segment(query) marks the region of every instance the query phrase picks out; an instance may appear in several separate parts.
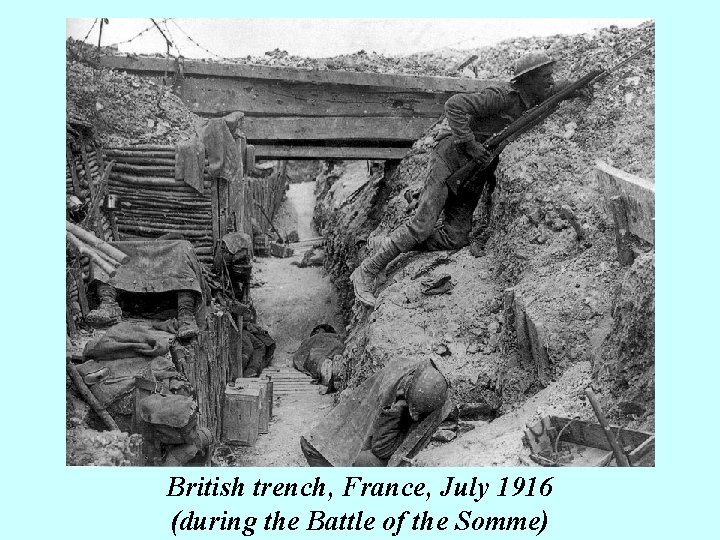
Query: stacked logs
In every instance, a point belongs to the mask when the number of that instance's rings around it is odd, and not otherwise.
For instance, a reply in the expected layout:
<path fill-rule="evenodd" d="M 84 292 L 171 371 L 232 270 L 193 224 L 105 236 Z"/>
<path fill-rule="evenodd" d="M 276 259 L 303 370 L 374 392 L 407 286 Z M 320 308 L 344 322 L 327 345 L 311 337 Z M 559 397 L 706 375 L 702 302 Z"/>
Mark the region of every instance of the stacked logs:
<path fill-rule="evenodd" d="M 74 126 L 80 131 L 68 126 L 66 152 L 66 197 L 75 196 L 88 213 L 84 223 L 86 227 L 92 228 L 99 240 L 114 240 L 111 223 L 107 215 L 100 210 L 104 182 L 103 173 L 108 170 L 104 165 L 101 154 L 96 147 L 87 126 L 82 124 Z M 66 271 L 67 321 L 69 334 L 74 336 L 76 328 L 75 322 L 81 322 L 88 313 L 87 287 L 90 275 L 91 255 L 87 245 L 79 240 L 75 234 L 71 236 L 69 244 L 68 259 Z"/>
<path fill-rule="evenodd" d="M 199 193 L 183 181 L 175 179 L 175 147 L 171 145 L 137 145 L 126 147 L 104 149 L 104 159 L 116 161 L 110 174 L 109 192 L 120 199 L 122 207 L 116 212 L 118 231 L 125 236 L 145 238 L 156 238 L 168 233 L 180 233 L 194 245 L 199 262 L 212 263 L 212 187 L 206 171 L 203 182 L 203 193 Z"/>
<path fill-rule="evenodd" d="M 114 274 L 118 266 L 126 260 L 128 256 L 116 248 L 81 227 L 66 220 L 66 233 L 68 241 L 83 255 L 87 256 L 110 276 Z"/>

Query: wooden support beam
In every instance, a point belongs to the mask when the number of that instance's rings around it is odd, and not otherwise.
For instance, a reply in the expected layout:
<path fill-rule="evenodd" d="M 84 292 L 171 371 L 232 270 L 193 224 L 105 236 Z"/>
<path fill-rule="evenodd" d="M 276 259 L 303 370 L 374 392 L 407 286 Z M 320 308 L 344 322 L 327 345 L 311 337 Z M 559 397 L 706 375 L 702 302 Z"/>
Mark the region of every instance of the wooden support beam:
<path fill-rule="evenodd" d="M 202 116 L 223 116 L 235 111 L 243 111 L 246 116 L 320 116 L 395 117 L 422 117 L 438 119 L 444 110 L 444 104 L 453 92 L 439 93 L 381 88 L 361 87 L 338 85 L 320 85 L 225 78 L 205 79 L 185 78 L 179 88 L 179 95 L 192 111 Z"/>
<path fill-rule="evenodd" d="M 605 198 L 607 207 L 610 215 L 614 215 L 612 201 L 612 197 L 621 197 L 625 208 L 627 225 L 627 231 L 651 244 L 655 245 L 655 186 L 652 182 L 620 170 L 598 160 L 594 172 L 595 177 Z"/>
<path fill-rule="evenodd" d="M 218 192 L 219 225 L 219 240 L 228 232 L 229 201 L 229 182 L 222 178 L 217 178 Z"/>
<path fill-rule="evenodd" d="M 623 265 L 628 266 L 633 263 L 635 256 L 632 247 L 632 241 L 630 237 L 628 228 L 627 209 L 627 205 L 623 197 L 619 196 L 614 196 L 610 198 L 610 207 L 614 224 L 618 259 Z"/>
<path fill-rule="evenodd" d="M 87 298 L 84 281 L 82 277 L 82 269 L 78 267 L 71 270 L 73 279 L 77 288 L 79 304 L 81 308 L 81 312 L 83 319 L 86 317 L 90 310 L 89 305 Z"/>
<path fill-rule="evenodd" d="M 358 141 L 362 140 L 373 141 L 416 141 L 438 120 L 434 118 L 391 117 L 265 117 L 244 117 L 242 128 L 248 139 L 258 145 L 261 141 L 284 140 L 339 140 Z"/>
<path fill-rule="evenodd" d="M 255 157 L 259 159 L 378 159 L 382 160 L 391 159 L 402 159 L 411 148 L 361 147 L 319 146 L 262 145 L 255 145 Z"/>
<path fill-rule="evenodd" d="M 254 172 L 255 166 L 255 159 L 256 157 L 255 146 L 250 144 L 245 145 L 245 159 L 246 169 L 249 174 Z"/>
<path fill-rule="evenodd" d="M 82 398 L 87 402 L 98 415 L 106 426 L 111 430 L 119 430 L 118 426 L 106 409 L 92 393 L 87 386 L 79 372 L 70 359 L 67 359 L 66 364 L 67 372 Z"/>
<path fill-rule="evenodd" d="M 454 67 L 452 71 L 459 72 L 474 62 L 478 59 L 478 55 L 474 54 L 473 54 L 469 56 L 464 60 Z"/>
<path fill-rule="evenodd" d="M 238 78 L 299 83 L 344 85 L 380 87 L 428 92 L 475 92 L 485 87 L 490 81 L 451 77 L 404 75 L 309 69 L 287 67 L 265 66 L 234 63 L 225 63 L 194 61 L 185 59 L 183 67 L 183 76 L 188 77 Z M 147 57 L 103 56 L 99 60 L 100 67 L 136 72 L 141 72 L 163 76 L 166 69 L 166 60 L 162 58 Z"/>

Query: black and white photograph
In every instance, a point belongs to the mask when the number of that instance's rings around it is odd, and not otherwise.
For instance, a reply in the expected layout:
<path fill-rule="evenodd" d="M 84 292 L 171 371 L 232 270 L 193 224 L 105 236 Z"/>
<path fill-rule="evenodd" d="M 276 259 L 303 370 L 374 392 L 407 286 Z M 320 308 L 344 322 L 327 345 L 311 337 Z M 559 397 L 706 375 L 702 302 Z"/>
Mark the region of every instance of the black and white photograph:
<path fill-rule="evenodd" d="M 655 467 L 655 20 L 645 19 L 194 19 L 66 18 L 66 466 L 196 467 Z"/>

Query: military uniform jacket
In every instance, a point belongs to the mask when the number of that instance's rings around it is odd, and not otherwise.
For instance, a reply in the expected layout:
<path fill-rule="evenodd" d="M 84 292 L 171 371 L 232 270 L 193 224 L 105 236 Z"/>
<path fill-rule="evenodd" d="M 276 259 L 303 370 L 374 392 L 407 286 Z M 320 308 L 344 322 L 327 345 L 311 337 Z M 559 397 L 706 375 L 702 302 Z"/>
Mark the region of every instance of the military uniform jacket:
<path fill-rule="evenodd" d="M 332 466 L 351 466 L 372 436 L 376 427 L 376 422 L 384 407 L 391 406 L 396 400 L 398 386 L 404 378 L 425 365 L 430 360 L 397 358 L 391 361 L 381 370 L 368 378 L 359 386 L 349 391 L 346 399 L 337 405 L 308 433 L 303 436 Z"/>
<path fill-rule="evenodd" d="M 453 142 L 458 145 L 475 140 L 481 143 L 494 134 L 499 132 L 521 116 L 524 112 L 534 105 L 509 83 L 503 82 L 494 83 L 477 93 L 469 94 L 457 94 L 448 99 L 445 105 L 445 112 L 453 137 Z"/>

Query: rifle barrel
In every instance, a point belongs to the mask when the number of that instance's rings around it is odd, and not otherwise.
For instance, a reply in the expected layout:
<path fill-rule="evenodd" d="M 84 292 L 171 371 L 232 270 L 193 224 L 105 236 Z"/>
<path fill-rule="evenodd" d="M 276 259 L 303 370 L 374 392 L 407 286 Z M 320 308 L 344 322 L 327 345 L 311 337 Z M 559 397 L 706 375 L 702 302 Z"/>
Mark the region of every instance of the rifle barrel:
<path fill-rule="evenodd" d="M 502 148 L 500 145 L 507 142 L 516 135 L 534 126 L 549 116 L 561 102 L 571 96 L 581 88 L 600 81 L 653 46 L 652 42 L 637 51 L 624 60 L 607 69 L 595 69 L 571 84 L 566 88 L 554 94 L 536 106 L 528 110 L 516 120 L 499 132 L 493 135 L 483 143 L 485 148 L 498 155 Z M 488 165 L 472 160 L 451 175 L 447 180 L 448 186 L 455 186 L 454 191 L 468 179 Z"/>

